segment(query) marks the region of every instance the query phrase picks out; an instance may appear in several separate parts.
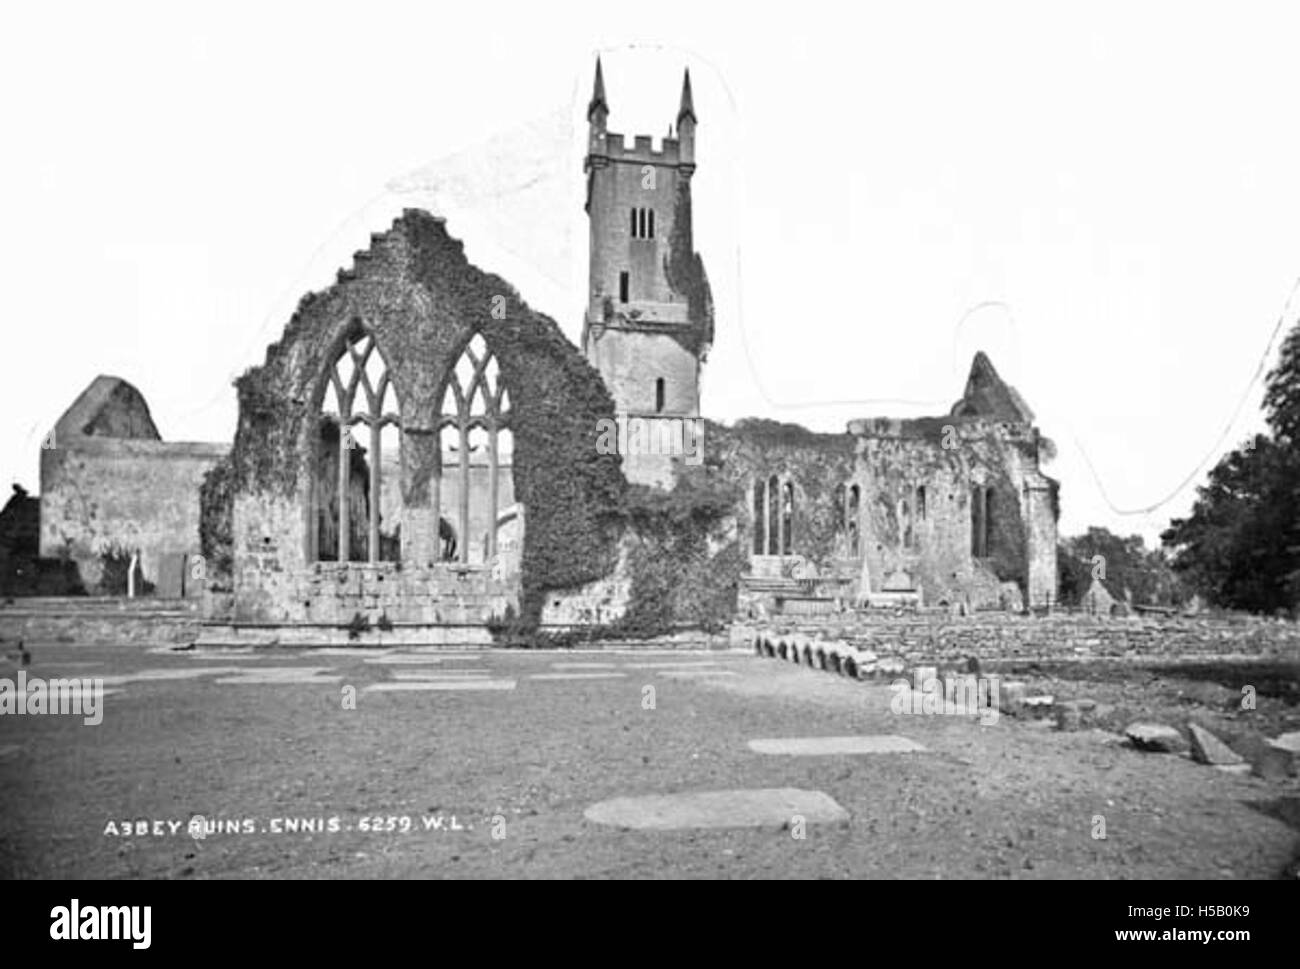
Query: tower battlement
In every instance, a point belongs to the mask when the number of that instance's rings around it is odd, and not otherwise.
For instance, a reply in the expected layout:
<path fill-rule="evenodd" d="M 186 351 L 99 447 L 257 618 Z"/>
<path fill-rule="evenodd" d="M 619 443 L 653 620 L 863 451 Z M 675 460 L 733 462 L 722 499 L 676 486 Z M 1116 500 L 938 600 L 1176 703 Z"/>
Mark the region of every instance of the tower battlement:
<path fill-rule="evenodd" d="M 592 98 L 588 108 L 589 136 L 585 164 L 590 240 L 589 296 L 584 319 L 583 351 L 605 380 L 619 412 L 682 418 L 699 417 L 699 383 L 702 358 L 711 339 L 711 306 L 702 269 L 692 247 L 690 184 L 695 167 L 695 117 L 689 72 L 685 72 L 674 138 L 673 129 L 657 143 L 650 135 L 636 134 L 630 144 L 623 134 L 607 130 L 608 112 L 602 66 L 598 59 Z M 642 467 L 634 456 L 625 456 L 624 468 L 630 479 L 665 484 L 665 463 Z"/>

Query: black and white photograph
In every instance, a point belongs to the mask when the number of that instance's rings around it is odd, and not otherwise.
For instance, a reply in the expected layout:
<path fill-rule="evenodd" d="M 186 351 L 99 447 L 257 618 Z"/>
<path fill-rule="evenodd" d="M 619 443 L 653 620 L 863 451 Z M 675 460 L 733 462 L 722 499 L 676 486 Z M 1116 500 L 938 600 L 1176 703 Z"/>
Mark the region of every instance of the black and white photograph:
<path fill-rule="evenodd" d="M 1148 941 L 1249 953 L 1253 921 L 1244 884 L 1300 878 L 1300 135 L 1295 106 L 1300 9 L 1291 3 L 820 3 L 769 6 L 695 2 L 73 3 L 12 7 L 0 35 L 0 245 L 5 317 L 0 427 L 0 877 L 57 899 L 9 931 L 49 943 L 168 951 L 161 905 L 206 882 L 224 907 L 267 882 L 513 881 L 1154 882 L 1078 917 L 1105 952 Z"/>

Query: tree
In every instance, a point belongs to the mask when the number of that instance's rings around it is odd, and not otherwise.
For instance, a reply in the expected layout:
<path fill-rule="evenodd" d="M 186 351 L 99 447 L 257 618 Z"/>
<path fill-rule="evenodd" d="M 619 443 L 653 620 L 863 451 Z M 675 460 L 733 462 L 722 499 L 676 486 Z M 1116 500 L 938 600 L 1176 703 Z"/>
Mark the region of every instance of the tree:
<path fill-rule="evenodd" d="M 1300 600 L 1300 542 L 1296 541 L 1299 469 L 1294 446 L 1258 434 L 1250 443 L 1224 456 L 1210 473 L 1208 483 L 1198 488 L 1198 496 L 1189 517 L 1172 521 L 1161 540 L 1175 550 L 1173 565 L 1189 584 L 1215 605 L 1264 613 L 1293 609 Z"/>
<path fill-rule="evenodd" d="M 1078 604 L 1091 585 L 1094 575 L 1102 580 L 1113 593 L 1121 597 L 1128 591 L 1136 604 L 1178 605 L 1185 599 L 1184 588 L 1161 549 L 1148 550 L 1141 535 L 1119 536 L 1102 527 L 1090 527 L 1085 534 L 1064 540 L 1058 548 L 1059 601 L 1068 605 Z"/>

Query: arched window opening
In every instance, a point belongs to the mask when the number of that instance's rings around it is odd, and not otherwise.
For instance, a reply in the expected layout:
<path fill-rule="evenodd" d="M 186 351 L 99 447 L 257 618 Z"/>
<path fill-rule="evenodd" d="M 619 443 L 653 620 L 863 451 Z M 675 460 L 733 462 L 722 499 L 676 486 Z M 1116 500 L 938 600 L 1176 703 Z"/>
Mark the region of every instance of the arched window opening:
<path fill-rule="evenodd" d="M 475 334 L 448 375 L 439 422 L 441 469 L 439 497 L 441 559 L 476 565 L 488 564 L 498 553 L 499 518 L 502 508 L 514 504 L 511 472 L 514 444 L 509 426 L 509 395 L 499 373 L 498 362 L 480 334 Z"/>
<path fill-rule="evenodd" d="M 767 479 L 756 481 L 753 486 L 752 505 L 753 518 L 752 529 L 752 546 L 754 555 L 791 555 L 793 547 L 793 527 L 795 511 L 794 483 L 774 475 Z"/>
<path fill-rule="evenodd" d="M 795 505 L 795 499 L 793 483 L 788 481 L 784 484 L 783 491 L 781 529 L 781 540 L 782 554 L 788 555 L 792 554 L 792 534 Z"/>
<path fill-rule="evenodd" d="M 972 488 L 971 495 L 971 553 L 974 558 L 984 558 L 988 556 L 988 550 L 990 490 L 983 486 L 977 485 Z"/>
<path fill-rule="evenodd" d="M 400 408 L 385 362 L 371 335 L 358 327 L 348 338 L 326 372 L 318 434 L 314 486 L 312 535 L 313 557 L 320 561 L 355 562 L 399 561 L 401 557 L 400 432 Z"/>
<path fill-rule="evenodd" d="M 856 483 L 849 488 L 847 519 L 848 517 L 849 547 L 850 556 L 856 558 L 860 556 L 859 519 L 860 497 L 860 487 Z"/>
<path fill-rule="evenodd" d="M 779 484 L 778 478 L 774 475 L 769 478 L 767 485 L 767 549 L 769 555 L 780 555 L 779 532 L 779 523 L 781 518 Z"/>

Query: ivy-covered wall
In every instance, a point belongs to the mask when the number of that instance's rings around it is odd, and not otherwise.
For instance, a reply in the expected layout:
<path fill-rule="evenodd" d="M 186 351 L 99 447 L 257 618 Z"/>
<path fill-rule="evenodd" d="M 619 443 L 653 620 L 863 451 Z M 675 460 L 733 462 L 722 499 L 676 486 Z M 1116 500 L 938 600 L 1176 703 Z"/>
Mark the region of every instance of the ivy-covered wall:
<path fill-rule="evenodd" d="M 305 296 L 279 342 L 268 348 L 264 365 L 248 370 L 237 382 L 240 416 L 230 460 L 231 523 L 236 619 L 294 622 L 312 617 L 315 563 L 307 561 L 307 534 L 315 440 L 327 372 L 349 335 L 361 326 L 372 333 L 388 367 L 402 412 L 403 569 L 436 569 L 437 509 L 432 508 L 432 482 L 439 464 L 437 427 L 448 374 L 472 336 L 479 332 L 497 359 L 503 383 L 509 387 L 515 448 L 513 471 L 515 496 L 526 508 L 522 588 L 516 590 L 522 616 L 536 616 L 545 590 L 593 580 L 613 569 L 624 480 L 618 455 L 600 454 L 595 445 L 600 421 L 614 416 L 613 404 L 598 374 L 549 318 L 530 309 L 507 282 L 468 263 L 461 243 L 447 234 L 443 221 L 419 210 L 408 210 L 324 292 Z M 511 590 L 491 588 L 491 605 Z M 436 602 L 417 616 L 440 615 Z"/>

